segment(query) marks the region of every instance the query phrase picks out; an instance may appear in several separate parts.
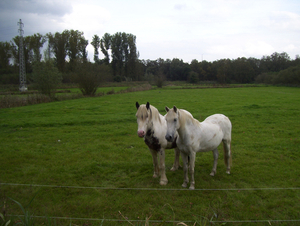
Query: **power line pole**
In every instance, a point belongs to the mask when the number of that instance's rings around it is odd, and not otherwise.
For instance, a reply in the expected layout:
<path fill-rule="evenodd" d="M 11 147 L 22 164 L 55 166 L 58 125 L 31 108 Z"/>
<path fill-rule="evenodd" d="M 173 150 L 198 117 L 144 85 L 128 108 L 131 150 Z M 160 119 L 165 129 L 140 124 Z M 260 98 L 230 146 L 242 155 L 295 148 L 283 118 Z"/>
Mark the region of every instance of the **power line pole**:
<path fill-rule="evenodd" d="M 19 89 L 21 92 L 26 91 L 27 91 L 26 78 L 25 61 L 24 55 L 23 42 L 23 36 L 24 30 L 22 29 L 24 26 L 21 19 L 20 19 L 18 23 L 19 27 L 18 32 L 19 30 L 19 66 L 20 70 L 19 74 L 20 84 Z"/>

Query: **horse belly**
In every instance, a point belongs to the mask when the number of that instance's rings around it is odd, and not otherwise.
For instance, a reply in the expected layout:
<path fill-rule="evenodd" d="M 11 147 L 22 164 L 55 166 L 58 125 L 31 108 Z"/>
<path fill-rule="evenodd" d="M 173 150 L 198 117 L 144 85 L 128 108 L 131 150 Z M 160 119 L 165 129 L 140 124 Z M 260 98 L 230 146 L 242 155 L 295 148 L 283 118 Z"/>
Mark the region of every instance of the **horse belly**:
<path fill-rule="evenodd" d="M 222 141 L 224 135 L 220 127 L 216 125 L 212 125 L 214 126 L 210 126 L 210 129 L 207 129 L 205 133 L 202 133 L 202 135 L 198 140 L 198 147 L 195 148 L 197 152 L 204 152 L 211 151 L 215 149 L 219 146 Z"/>

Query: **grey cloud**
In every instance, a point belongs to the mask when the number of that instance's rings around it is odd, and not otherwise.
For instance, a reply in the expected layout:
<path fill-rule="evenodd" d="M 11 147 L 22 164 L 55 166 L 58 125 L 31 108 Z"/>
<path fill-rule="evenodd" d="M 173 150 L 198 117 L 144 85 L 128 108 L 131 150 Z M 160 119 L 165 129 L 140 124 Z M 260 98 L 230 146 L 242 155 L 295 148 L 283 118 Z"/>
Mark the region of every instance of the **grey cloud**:
<path fill-rule="evenodd" d="M 50 1 L 28 0 L 27 1 L 21 0 L 13 0 L 15 1 L 7 0 L 3 0 L 5 1 L 0 1 L 0 12 L 6 12 L 11 11 L 16 13 L 17 12 L 29 13 L 38 14 L 48 14 L 58 16 L 63 16 L 72 12 L 72 9 L 71 2 L 67 1 L 55 0 Z"/>

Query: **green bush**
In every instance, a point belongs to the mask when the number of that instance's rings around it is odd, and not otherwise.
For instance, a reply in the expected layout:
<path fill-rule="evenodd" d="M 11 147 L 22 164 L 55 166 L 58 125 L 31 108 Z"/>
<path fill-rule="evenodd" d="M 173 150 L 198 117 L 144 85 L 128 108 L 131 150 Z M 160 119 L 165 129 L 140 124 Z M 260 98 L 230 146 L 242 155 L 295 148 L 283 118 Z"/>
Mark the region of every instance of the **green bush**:
<path fill-rule="evenodd" d="M 276 85 L 300 85 L 300 65 L 297 66 L 291 67 L 290 67 L 284 70 L 282 70 L 279 72 L 275 72 L 263 73 L 257 76 L 255 80 L 257 84 L 258 83 L 262 83 Z"/>
<path fill-rule="evenodd" d="M 54 98 L 55 94 L 55 91 L 62 80 L 62 75 L 54 65 L 53 61 L 49 60 L 45 62 L 38 62 L 34 63 L 33 68 L 33 74 L 32 72 L 31 78 L 35 88 L 41 93 L 50 97 L 50 98 Z"/>
<path fill-rule="evenodd" d="M 101 82 L 99 69 L 97 64 L 93 64 L 88 62 L 89 63 L 84 63 L 77 66 L 76 72 L 76 76 L 77 82 L 81 91 L 83 95 L 90 96 L 94 96 Z"/>

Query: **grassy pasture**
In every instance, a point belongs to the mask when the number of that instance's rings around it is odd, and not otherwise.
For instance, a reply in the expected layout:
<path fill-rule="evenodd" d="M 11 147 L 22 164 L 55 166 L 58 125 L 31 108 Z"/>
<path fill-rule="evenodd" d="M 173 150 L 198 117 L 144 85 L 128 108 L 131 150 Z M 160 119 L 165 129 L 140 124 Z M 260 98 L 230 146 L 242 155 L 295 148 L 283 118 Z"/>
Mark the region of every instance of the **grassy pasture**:
<path fill-rule="evenodd" d="M 300 189 L 273 189 L 277 188 L 300 188 L 300 152 L 299 148 L 300 120 L 300 89 L 280 87 L 248 87 L 250 88 L 186 89 L 160 89 L 57 102 L 0 110 L 0 207 L 5 204 L 5 213 L 13 215 L 22 214 L 19 206 L 6 197 L 10 197 L 21 203 L 24 207 L 34 198 L 29 207 L 30 213 L 35 216 L 61 217 L 66 219 L 56 219 L 56 225 L 145 225 L 145 219 L 149 217 L 150 225 L 176 225 L 176 223 L 161 223 L 165 221 L 184 222 L 189 225 L 204 225 L 207 219 L 218 221 L 236 221 L 225 225 L 298 225 L 300 217 Z M 149 101 L 164 115 L 164 106 L 183 108 L 191 112 L 195 118 L 201 121 L 211 114 L 222 113 L 229 117 L 233 125 L 232 141 L 233 163 L 231 175 L 226 175 L 221 146 L 216 177 L 209 177 L 213 161 L 212 153 L 198 153 L 195 166 L 196 191 L 180 188 L 184 178 L 182 168 L 175 172 L 167 171 L 169 183 L 163 187 L 159 185 L 159 180 L 152 178 L 153 171 L 152 158 L 143 141 L 136 134 L 137 126 L 135 116 L 136 111 L 135 104 L 136 100 L 141 104 Z M 168 150 L 166 156 L 166 167 L 171 168 L 174 158 L 174 151 Z M 41 218 L 34 218 L 38 226 L 48 220 Z M 54 187 L 24 186 L 20 184 L 47 185 L 54 185 Z M 127 218 L 130 222 L 120 222 L 111 220 L 123 220 Z M 226 189 L 224 190 L 196 190 L 198 189 Z M 104 222 L 91 219 L 105 219 Z M 264 221 L 254 223 L 251 220 Z M 257 190 L 250 188 L 266 188 Z M 7 185 L 9 183 L 21 185 Z"/>

